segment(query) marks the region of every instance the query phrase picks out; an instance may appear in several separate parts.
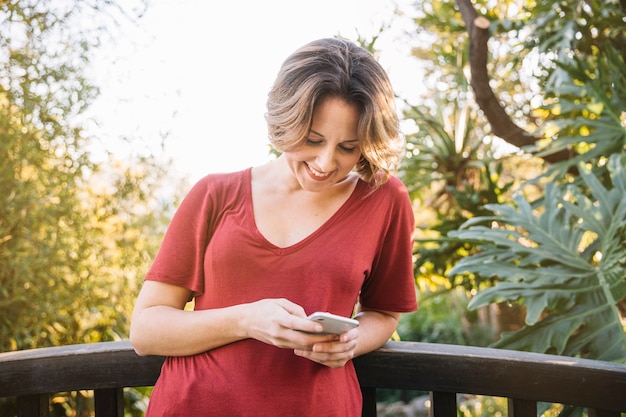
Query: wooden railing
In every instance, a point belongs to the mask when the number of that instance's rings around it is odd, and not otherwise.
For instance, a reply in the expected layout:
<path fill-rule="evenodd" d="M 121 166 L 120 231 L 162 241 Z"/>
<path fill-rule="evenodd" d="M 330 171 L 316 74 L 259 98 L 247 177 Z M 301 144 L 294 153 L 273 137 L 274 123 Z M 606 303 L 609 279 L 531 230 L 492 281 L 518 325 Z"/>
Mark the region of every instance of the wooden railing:
<path fill-rule="evenodd" d="M 590 417 L 619 417 L 626 409 L 626 365 L 549 355 L 483 348 L 408 342 L 390 342 L 385 347 L 355 360 L 358 374 L 364 396 L 363 417 L 376 416 L 376 388 L 386 388 L 431 391 L 431 417 L 456 417 L 456 393 L 484 395 L 509 398 L 509 417 L 536 417 L 538 401 L 588 407 Z M 0 354 L 0 397 L 17 397 L 18 417 L 44 417 L 48 415 L 50 393 L 82 390 L 94 390 L 96 417 L 123 417 L 123 387 L 152 386 L 157 379 L 163 357 L 138 357 L 127 341 L 48 348 L 4 353 Z"/>

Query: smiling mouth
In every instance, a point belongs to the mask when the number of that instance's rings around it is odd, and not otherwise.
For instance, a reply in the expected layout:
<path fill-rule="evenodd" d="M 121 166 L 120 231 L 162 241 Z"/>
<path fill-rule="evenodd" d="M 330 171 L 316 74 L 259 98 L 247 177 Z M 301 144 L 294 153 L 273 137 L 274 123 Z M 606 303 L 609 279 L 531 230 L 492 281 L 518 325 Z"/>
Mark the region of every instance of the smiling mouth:
<path fill-rule="evenodd" d="M 306 167 L 307 167 L 309 172 L 314 176 L 321 179 L 326 178 L 330 175 L 329 173 L 325 173 L 320 171 L 318 171 L 305 162 Z"/>

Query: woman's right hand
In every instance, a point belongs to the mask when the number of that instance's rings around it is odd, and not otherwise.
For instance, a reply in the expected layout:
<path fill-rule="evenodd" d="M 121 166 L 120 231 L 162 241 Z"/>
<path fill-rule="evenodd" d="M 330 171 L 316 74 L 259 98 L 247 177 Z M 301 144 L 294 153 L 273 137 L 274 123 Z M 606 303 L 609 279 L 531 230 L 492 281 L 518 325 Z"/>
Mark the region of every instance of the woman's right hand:
<path fill-rule="evenodd" d="M 247 336 L 268 344 L 282 348 L 300 350 L 312 350 L 314 344 L 336 340 L 336 335 L 319 334 L 323 329 L 321 324 L 307 319 L 307 314 L 301 306 L 283 298 L 284 299 L 266 299 L 240 306 L 248 311 L 244 314 L 243 326 L 247 329 Z"/>
<path fill-rule="evenodd" d="M 286 299 L 265 299 L 250 303 L 215 309 L 190 311 L 183 310 L 192 293 L 183 288 L 155 281 L 145 281 L 136 302 L 131 321 L 131 343 L 139 355 L 187 356 L 197 354 L 241 340 L 251 338 L 279 347 L 297 350 L 310 351 L 315 343 L 332 341 L 337 336 L 308 334 L 303 332 L 321 332 L 321 325 L 306 319 L 306 314 L 302 307 Z"/>

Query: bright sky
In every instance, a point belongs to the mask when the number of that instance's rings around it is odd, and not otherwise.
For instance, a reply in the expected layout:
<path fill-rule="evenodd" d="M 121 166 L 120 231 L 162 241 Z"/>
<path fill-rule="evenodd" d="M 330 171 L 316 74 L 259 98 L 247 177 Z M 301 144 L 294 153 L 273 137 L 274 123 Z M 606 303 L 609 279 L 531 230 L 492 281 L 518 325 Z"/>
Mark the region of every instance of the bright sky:
<path fill-rule="evenodd" d="M 297 48 L 314 39 L 338 35 L 355 40 L 358 34 L 368 39 L 377 32 L 382 24 L 393 24 L 376 45 L 381 51 L 380 61 L 390 75 L 395 88 L 404 98 L 416 95 L 422 87 L 416 62 L 409 58 L 410 46 L 404 31 L 411 27 L 410 16 L 394 17 L 396 3 L 405 11 L 410 0 L 318 0 L 314 1 L 272 0 L 207 1 L 203 0 L 153 0 L 146 15 L 138 22 L 140 27 L 126 30 L 124 38 L 113 48 L 103 50 L 95 69 L 96 82 L 101 88 L 101 97 L 91 110 L 100 122 L 101 147 L 122 157 L 147 152 L 174 157 L 172 172 L 187 176 L 194 181 L 210 172 L 233 171 L 262 163 L 269 159 L 264 113 L 267 93 L 283 60 Z"/>

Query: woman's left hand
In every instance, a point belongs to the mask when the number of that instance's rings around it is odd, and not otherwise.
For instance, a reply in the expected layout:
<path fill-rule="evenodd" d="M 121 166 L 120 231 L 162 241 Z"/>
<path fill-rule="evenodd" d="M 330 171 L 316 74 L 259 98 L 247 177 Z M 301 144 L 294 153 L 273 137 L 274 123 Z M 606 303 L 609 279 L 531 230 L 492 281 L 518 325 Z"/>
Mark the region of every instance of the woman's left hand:
<path fill-rule="evenodd" d="M 359 329 L 355 328 L 337 336 L 335 340 L 328 342 L 323 342 L 314 344 L 311 350 L 294 350 L 295 354 L 326 366 L 333 368 L 338 368 L 342 367 L 349 361 L 355 357 L 355 349 L 357 345 L 357 340 L 359 336 Z"/>

